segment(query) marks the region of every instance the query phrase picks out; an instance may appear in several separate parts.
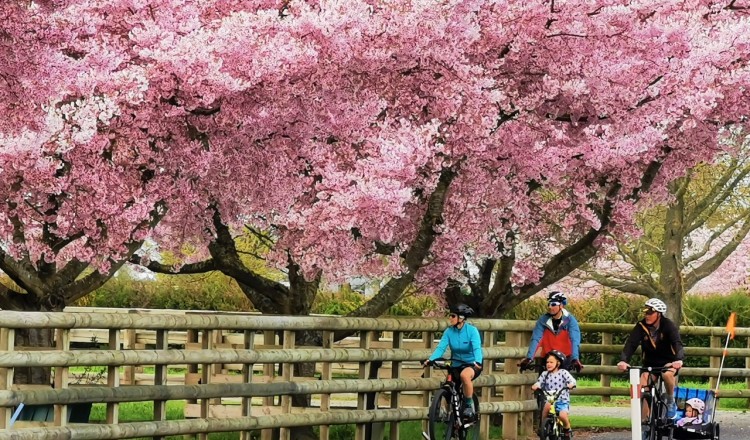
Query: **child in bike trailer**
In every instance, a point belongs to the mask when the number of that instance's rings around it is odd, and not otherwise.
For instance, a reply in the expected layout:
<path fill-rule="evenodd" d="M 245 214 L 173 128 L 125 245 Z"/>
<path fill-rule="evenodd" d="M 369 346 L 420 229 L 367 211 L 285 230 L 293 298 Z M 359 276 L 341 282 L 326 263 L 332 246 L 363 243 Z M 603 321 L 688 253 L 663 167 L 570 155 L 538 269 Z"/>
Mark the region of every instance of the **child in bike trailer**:
<path fill-rule="evenodd" d="M 564 431 L 563 435 L 566 440 L 571 439 L 571 430 L 569 417 L 570 401 L 570 395 L 569 390 L 576 386 L 576 379 L 566 370 L 561 368 L 565 361 L 565 355 L 556 350 L 551 350 L 546 357 L 546 371 L 542 372 L 537 381 L 532 386 L 532 390 L 536 390 L 541 389 L 542 391 L 553 392 L 564 389 L 555 403 L 555 409 L 560 419 L 563 423 Z M 542 411 L 541 420 L 546 420 L 548 414 L 551 406 L 548 401 Z"/>
<path fill-rule="evenodd" d="M 682 427 L 688 425 L 699 425 L 703 423 L 702 417 L 705 407 L 705 403 L 700 398 L 691 398 L 686 401 L 685 408 L 685 416 L 676 422 L 677 427 Z"/>

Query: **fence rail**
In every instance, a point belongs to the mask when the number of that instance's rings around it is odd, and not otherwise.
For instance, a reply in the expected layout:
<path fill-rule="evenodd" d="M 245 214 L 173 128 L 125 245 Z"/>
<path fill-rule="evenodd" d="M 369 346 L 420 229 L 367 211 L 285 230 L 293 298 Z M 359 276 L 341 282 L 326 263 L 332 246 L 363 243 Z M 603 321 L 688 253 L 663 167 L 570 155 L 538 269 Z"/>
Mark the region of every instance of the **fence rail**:
<path fill-rule="evenodd" d="M 97 310 L 58 313 L 4 312 L 0 317 L 0 429 L 0 440 L 13 438 L 56 439 L 109 439 L 194 434 L 203 439 L 209 432 L 240 431 L 243 439 L 249 439 L 249 431 L 261 430 L 261 439 L 271 439 L 273 428 L 281 428 L 282 438 L 289 438 L 290 427 L 320 425 L 321 439 L 328 439 L 329 424 L 356 424 L 356 440 L 365 440 L 366 425 L 411 420 L 425 420 L 430 391 L 437 388 L 442 377 L 431 377 L 431 371 L 421 369 L 417 362 L 431 354 L 437 336 L 446 326 L 444 320 L 417 318 L 368 318 L 263 316 L 255 314 L 192 313 L 140 311 L 127 313 Z M 533 321 L 472 320 L 483 334 L 485 360 L 483 374 L 475 382 L 480 392 L 480 436 L 487 440 L 492 414 L 503 413 L 503 437 L 510 440 L 531 433 L 529 410 L 536 408 L 528 387 L 536 379 L 534 374 L 518 374 L 517 360 L 525 356 Z M 578 388 L 573 393 L 603 396 L 628 395 L 628 388 L 610 388 L 610 376 L 619 375 L 611 355 L 620 352 L 621 346 L 612 344 L 612 335 L 631 331 L 632 325 L 582 324 L 582 332 L 601 334 L 602 344 L 582 344 L 582 353 L 602 353 L 602 365 L 586 365 L 586 374 L 601 375 L 601 387 Z M 710 336 L 711 347 L 687 347 L 687 355 L 711 357 L 709 368 L 684 368 L 680 376 L 716 376 L 717 368 L 711 368 L 722 354 L 724 327 L 682 327 L 682 334 Z M 47 426 L 9 425 L 13 408 L 19 405 L 54 405 L 54 419 Z M 68 423 L 69 405 L 94 402 L 107 405 L 107 424 L 95 425 Z M 53 368 L 56 388 L 24 387 L 13 383 L 15 367 Z M 56 349 L 42 350 L 16 346 L 15 332 L 30 329 L 55 329 Z M 118 423 L 120 402 L 154 401 L 153 422 Z M 77 386 L 73 367 L 98 367 L 106 370 L 100 386 Z M 324 348 L 300 347 L 295 344 L 295 330 L 321 331 Z M 166 420 L 166 401 L 187 401 L 186 414 L 197 417 L 189 420 Z M 313 395 L 318 406 L 314 413 L 291 405 L 291 395 Z M 295 377 L 293 365 L 315 363 L 317 377 Z M 340 330 L 357 331 L 360 337 L 333 343 L 333 332 Z M 729 349 L 728 356 L 744 357 L 750 366 L 750 345 Z M 749 369 L 723 369 L 722 376 L 750 379 Z M 750 390 L 722 391 L 722 397 L 750 397 Z M 176 367 L 187 369 L 178 385 L 168 370 Z M 391 423 L 390 439 L 399 439 L 399 423 Z M 748 340 L 750 329 L 739 328 L 736 336 Z M 139 377 L 151 377 L 150 385 L 136 385 Z M 343 395 L 354 395 L 349 405 L 341 405 Z M 153 366 L 153 373 L 144 373 L 143 366 Z M 218 412 L 228 417 L 222 418 L 209 417 Z M 76 344 L 89 345 L 82 349 L 75 348 Z M 239 399 L 240 405 L 227 405 Z M 350 406 L 338 411 L 335 406 Z"/>

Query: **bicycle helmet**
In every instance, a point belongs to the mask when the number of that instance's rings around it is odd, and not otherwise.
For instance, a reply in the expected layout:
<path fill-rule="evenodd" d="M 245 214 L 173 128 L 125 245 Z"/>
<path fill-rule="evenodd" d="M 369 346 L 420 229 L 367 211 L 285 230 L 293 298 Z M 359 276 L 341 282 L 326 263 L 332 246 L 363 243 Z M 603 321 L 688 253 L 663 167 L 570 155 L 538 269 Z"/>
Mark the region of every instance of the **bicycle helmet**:
<path fill-rule="evenodd" d="M 548 294 L 548 304 L 553 302 L 557 302 L 562 304 L 563 306 L 567 305 L 567 298 L 565 294 L 559 291 L 553 291 Z"/>
<path fill-rule="evenodd" d="M 689 405 L 698 412 L 699 415 L 703 413 L 705 408 L 705 404 L 701 399 L 697 398 L 692 398 L 685 401 L 686 405 Z"/>
<path fill-rule="evenodd" d="M 552 350 L 548 352 L 546 357 L 553 356 L 559 361 L 561 365 L 565 363 L 566 357 L 563 353 L 557 350 Z"/>
<path fill-rule="evenodd" d="M 661 300 L 657 298 L 652 298 L 648 300 L 645 303 L 646 308 L 650 308 L 662 314 L 666 313 L 667 309 L 667 307 L 665 303 Z"/>
<path fill-rule="evenodd" d="M 465 304 L 458 304 L 450 307 L 450 312 L 456 314 L 465 318 L 469 318 L 474 314 L 474 310 L 469 306 Z"/>

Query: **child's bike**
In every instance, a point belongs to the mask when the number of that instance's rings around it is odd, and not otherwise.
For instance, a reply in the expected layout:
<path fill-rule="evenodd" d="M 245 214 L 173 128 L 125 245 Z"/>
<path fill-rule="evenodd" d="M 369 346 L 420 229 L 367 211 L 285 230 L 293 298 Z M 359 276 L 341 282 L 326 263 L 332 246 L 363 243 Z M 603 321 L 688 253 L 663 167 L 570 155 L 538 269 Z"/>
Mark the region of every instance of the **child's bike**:
<path fill-rule="evenodd" d="M 423 437 L 427 440 L 477 440 L 479 436 L 478 422 L 479 418 L 479 404 L 477 396 L 473 395 L 475 416 L 469 420 L 462 418 L 465 403 L 461 380 L 453 380 L 460 377 L 460 373 L 466 365 L 453 366 L 451 360 L 437 359 L 430 363 L 434 368 L 447 370 L 447 377 L 433 396 L 428 415 L 428 432 L 422 432 Z"/>
<path fill-rule="evenodd" d="M 559 398 L 565 388 L 554 391 L 543 391 L 539 389 L 534 392 L 537 399 L 538 409 L 541 413 L 546 403 L 550 403 L 550 410 L 539 431 L 539 436 L 540 440 L 563 440 L 564 436 L 564 426 L 562 421 L 559 417 L 555 408 L 555 403 Z"/>

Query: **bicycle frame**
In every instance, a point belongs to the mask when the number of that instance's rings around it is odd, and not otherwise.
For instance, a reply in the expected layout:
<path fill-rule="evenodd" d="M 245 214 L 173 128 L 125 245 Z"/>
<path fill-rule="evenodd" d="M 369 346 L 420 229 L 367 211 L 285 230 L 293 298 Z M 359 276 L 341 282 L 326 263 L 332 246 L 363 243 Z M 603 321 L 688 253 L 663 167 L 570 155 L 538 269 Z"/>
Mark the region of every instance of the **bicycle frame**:
<path fill-rule="evenodd" d="M 449 438 L 456 438 L 460 440 L 471 440 L 467 438 L 468 430 L 475 425 L 479 418 L 478 413 L 478 404 L 475 408 L 477 415 L 473 420 L 466 423 L 462 420 L 461 409 L 461 404 L 464 399 L 461 380 L 455 380 L 454 377 L 459 377 L 461 371 L 466 365 L 453 366 L 451 361 L 439 359 L 432 362 L 433 366 L 438 369 L 447 370 L 446 380 L 442 382 L 439 391 L 434 395 L 431 407 L 431 412 L 430 417 L 436 417 L 432 413 L 432 409 L 436 407 L 436 400 L 443 398 L 442 392 L 448 393 L 449 399 L 448 399 L 451 410 L 451 414 L 448 419 L 450 432 Z M 423 438 L 430 440 L 433 433 L 428 434 L 423 432 Z M 437 422 L 430 419 L 430 432 L 433 425 Z M 476 396 L 474 396 L 475 406 L 478 402 Z M 431 439 L 434 440 L 444 440 L 442 439 Z"/>
<path fill-rule="evenodd" d="M 539 412 L 541 413 L 546 403 L 550 403 L 550 408 L 546 418 L 542 423 L 539 434 L 541 440 L 554 439 L 561 439 L 563 435 L 564 425 L 557 412 L 555 404 L 564 390 L 564 388 L 556 391 L 544 391 L 540 389 L 535 391 L 537 398 Z"/>
<path fill-rule="evenodd" d="M 653 440 L 660 439 L 664 435 L 668 435 L 671 440 L 674 426 L 671 420 L 666 418 L 667 410 L 667 404 L 663 396 L 662 390 L 664 386 L 662 374 L 671 368 L 671 363 L 667 366 L 661 367 L 630 367 L 630 369 L 636 369 L 640 370 L 641 374 L 648 373 L 647 378 L 646 385 L 641 387 L 641 405 L 648 405 L 648 415 L 645 421 L 641 425 L 647 428 L 648 440 Z"/>

